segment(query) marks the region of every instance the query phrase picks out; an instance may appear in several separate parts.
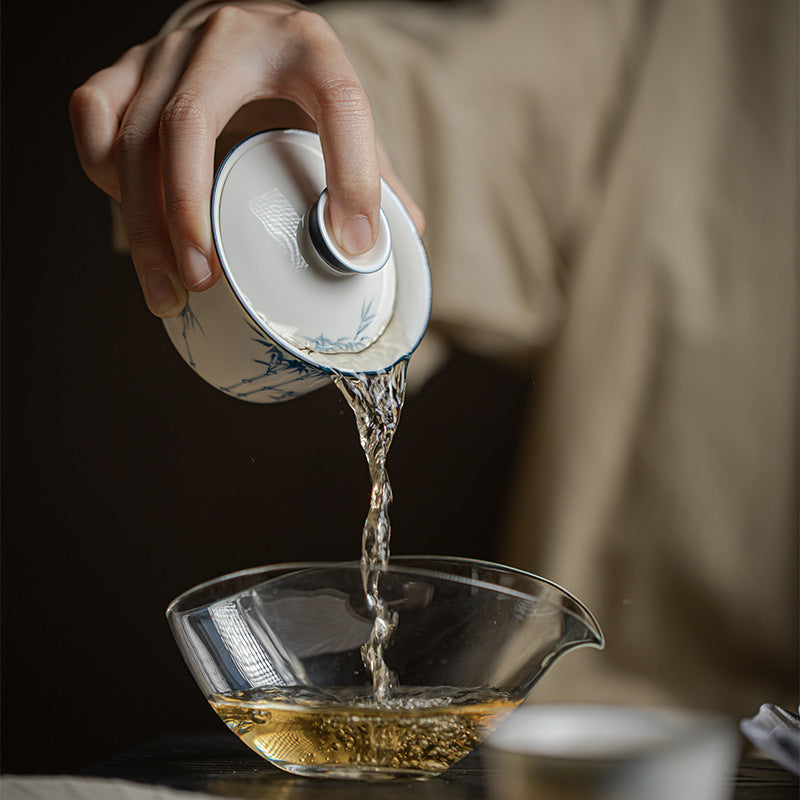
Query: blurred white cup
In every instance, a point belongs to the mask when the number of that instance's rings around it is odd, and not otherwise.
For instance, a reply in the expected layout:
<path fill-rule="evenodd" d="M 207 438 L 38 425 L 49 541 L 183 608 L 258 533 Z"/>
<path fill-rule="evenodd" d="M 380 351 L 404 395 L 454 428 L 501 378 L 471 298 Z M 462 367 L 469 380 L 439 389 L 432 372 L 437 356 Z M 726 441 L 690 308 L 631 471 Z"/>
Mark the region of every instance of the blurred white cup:
<path fill-rule="evenodd" d="M 490 772 L 490 797 L 494 800 L 725 800 L 733 794 L 733 774 L 740 752 L 740 742 L 734 722 L 722 716 L 705 712 L 669 709 L 614 706 L 570 705 L 538 706 L 522 706 L 488 739 L 485 750 Z"/>

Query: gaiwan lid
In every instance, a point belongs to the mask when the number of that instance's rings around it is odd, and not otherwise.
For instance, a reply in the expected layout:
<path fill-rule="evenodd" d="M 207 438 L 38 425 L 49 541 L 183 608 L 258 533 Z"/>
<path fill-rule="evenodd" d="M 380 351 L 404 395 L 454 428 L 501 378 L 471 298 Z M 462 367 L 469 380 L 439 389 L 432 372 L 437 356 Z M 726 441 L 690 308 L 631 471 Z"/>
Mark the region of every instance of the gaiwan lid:
<path fill-rule="evenodd" d="M 325 170 L 318 135 L 303 131 L 274 129 L 246 139 L 231 151 L 217 172 L 212 195 L 212 232 L 220 262 L 232 289 L 247 313 L 269 336 L 297 356 L 324 369 L 343 371 L 378 371 L 411 354 L 424 332 L 430 311 L 430 278 L 424 250 L 411 220 L 392 191 L 383 183 L 379 233 L 373 249 L 354 258 L 340 250 L 329 232 Z"/>

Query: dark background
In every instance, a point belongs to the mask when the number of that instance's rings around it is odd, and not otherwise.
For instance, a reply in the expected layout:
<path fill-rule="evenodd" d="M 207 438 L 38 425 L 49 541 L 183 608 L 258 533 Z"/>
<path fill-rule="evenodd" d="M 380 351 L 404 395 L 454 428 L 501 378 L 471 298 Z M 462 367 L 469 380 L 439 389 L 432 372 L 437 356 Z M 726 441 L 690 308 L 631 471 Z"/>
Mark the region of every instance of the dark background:
<path fill-rule="evenodd" d="M 368 476 L 350 412 L 334 386 L 281 406 L 250 405 L 219 394 L 193 374 L 170 345 L 160 323 L 147 313 L 128 258 L 110 252 L 108 202 L 83 174 L 74 154 L 67 112 L 68 95 L 94 71 L 113 62 L 127 47 L 153 35 L 175 4 L 152 1 L 42 5 L 11 1 L 3 4 L 2 195 L 2 770 L 7 773 L 70 771 L 170 730 L 220 727 L 188 674 L 164 621 L 164 609 L 173 596 L 197 582 L 236 569 L 288 560 L 357 558 L 361 527 L 368 503 Z M 388 464 L 395 492 L 392 550 L 397 554 L 420 552 L 492 557 L 528 383 L 496 366 L 459 354 L 420 394 L 409 398 Z"/>

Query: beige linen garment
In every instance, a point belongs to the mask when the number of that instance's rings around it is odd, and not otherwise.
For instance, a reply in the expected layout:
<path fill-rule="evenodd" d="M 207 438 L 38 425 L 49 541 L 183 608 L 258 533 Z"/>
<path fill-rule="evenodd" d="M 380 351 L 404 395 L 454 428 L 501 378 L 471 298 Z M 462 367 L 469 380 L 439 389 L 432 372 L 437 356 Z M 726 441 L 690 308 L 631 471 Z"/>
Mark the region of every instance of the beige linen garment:
<path fill-rule="evenodd" d="M 661 0 L 485 0 L 459 3 L 356 2 L 318 6 L 339 34 L 368 92 L 378 132 L 398 172 L 425 212 L 434 290 L 432 327 L 411 369 L 442 341 L 534 366 L 537 381 L 525 431 L 505 551 L 508 562 L 554 579 L 576 593 L 595 612 L 607 638 L 606 650 L 571 653 L 536 687 L 533 700 L 666 703 L 715 708 L 748 717 L 765 701 L 798 706 L 797 355 L 797 3 L 793 0 Z"/>
<path fill-rule="evenodd" d="M 539 684 L 533 700 L 663 702 L 715 708 L 746 716 L 769 698 L 790 708 L 798 704 L 797 374 L 797 3 L 676 0 L 643 4 L 632 0 L 510 0 L 438 6 L 370 3 L 325 9 L 366 86 L 381 137 L 398 171 L 426 214 L 434 288 L 433 329 L 485 354 L 529 353 L 538 359 L 537 379 L 508 526 L 507 561 L 556 580 L 575 592 L 595 612 L 608 640 L 606 650 L 571 653 Z"/>

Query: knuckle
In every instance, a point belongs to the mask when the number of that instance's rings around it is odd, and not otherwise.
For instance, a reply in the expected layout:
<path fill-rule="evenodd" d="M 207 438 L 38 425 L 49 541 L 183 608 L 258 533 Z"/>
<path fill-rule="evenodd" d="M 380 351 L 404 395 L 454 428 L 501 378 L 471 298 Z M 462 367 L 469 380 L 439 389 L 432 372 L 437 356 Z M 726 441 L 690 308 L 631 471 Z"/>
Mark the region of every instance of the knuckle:
<path fill-rule="evenodd" d="M 248 25 L 251 17 L 250 12 L 243 8 L 231 5 L 223 5 L 212 12 L 207 18 L 205 24 L 206 31 L 214 36 L 237 31 Z"/>
<path fill-rule="evenodd" d="M 332 27 L 320 14 L 308 9 L 297 9 L 286 15 L 283 19 L 283 23 L 291 34 L 298 39 L 311 42 L 324 42 L 333 40 L 338 41 Z"/>
<path fill-rule="evenodd" d="M 168 101 L 161 114 L 159 125 L 159 130 L 162 135 L 168 137 L 173 136 L 188 128 L 195 134 L 203 132 L 207 129 L 209 116 L 203 100 L 198 94 L 188 91 L 181 91 L 175 95 Z"/>
<path fill-rule="evenodd" d="M 102 120 L 111 101 L 106 92 L 95 87 L 84 85 L 74 90 L 69 101 L 69 110 L 78 157 L 82 167 L 89 178 L 102 189 L 110 194 L 114 194 L 118 190 L 112 155 L 113 134 L 106 136 L 103 132 L 104 128 Z"/>
<path fill-rule="evenodd" d="M 150 42 L 142 42 L 132 46 L 126 51 L 125 56 L 137 60 L 141 58 L 143 54 L 146 54 L 150 48 Z"/>
<path fill-rule="evenodd" d="M 148 146 L 151 135 L 149 131 L 132 121 L 127 121 L 121 126 L 113 145 L 113 151 L 116 160 L 126 160 L 140 152 Z"/>
<path fill-rule="evenodd" d="M 158 227 L 149 215 L 142 213 L 127 213 L 126 218 L 126 228 L 131 249 L 135 256 L 136 260 L 140 265 L 145 266 L 151 262 L 161 264 L 163 259 L 158 256 L 164 248 L 158 231 Z"/>
<path fill-rule="evenodd" d="M 96 127 L 98 121 L 113 113 L 113 100 L 109 92 L 103 87 L 90 83 L 86 83 L 76 88 L 71 94 L 68 103 L 68 107 L 70 118 L 79 131 L 84 132 L 90 131 Z"/>
<path fill-rule="evenodd" d="M 168 218 L 177 222 L 194 218 L 199 208 L 205 205 L 197 200 L 195 194 L 188 189 L 181 188 L 179 189 L 174 189 L 165 196 L 165 210 Z"/>
<path fill-rule="evenodd" d="M 161 52 L 169 56 L 180 52 L 185 46 L 187 32 L 183 29 L 179 28 L 165 34 L 159 41 L 158 46 Z"/>
<path fill-rule="evenodd" d="M 365 91 L 357 79 L 348 77 L 335 77 L 321 81 L 317 88 L 317 97 L 320 108 L 325 112 L 332 115 L 339 114 L 350 116 L 357 115 L 369 115 L 369 106 Z"/>
<path fill-rule="evenodd" d="M 75 120 L 82 120 L 91 116 L 93 111 L 98 107 L 102 101 L 100 95 L 102 91 L 85 83 L 75 89 L 71 94 L 69 100 L 69 110 L 71 117 Z"/>

